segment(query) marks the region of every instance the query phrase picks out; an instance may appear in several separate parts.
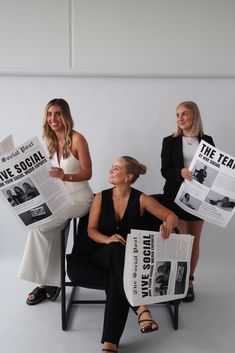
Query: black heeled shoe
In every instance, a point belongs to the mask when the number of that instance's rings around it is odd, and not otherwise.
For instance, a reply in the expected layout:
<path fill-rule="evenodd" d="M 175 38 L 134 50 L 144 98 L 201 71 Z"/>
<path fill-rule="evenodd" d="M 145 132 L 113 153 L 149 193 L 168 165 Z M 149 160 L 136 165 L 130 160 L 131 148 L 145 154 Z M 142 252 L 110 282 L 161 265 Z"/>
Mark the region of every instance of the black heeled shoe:
<path fill-rule="evenodd" d="M 185 297 L 181 300 L 184 302 L 191 302 L 195 300 L 194 286 L 193 285 L 189 287 L 188 290 L 186 297 Z M 192 275 L 190 275 L 189 279 L 192 281 L 194 281 L 194 276 Z"/>
<path fill-rule="evenodd" d="M 146 333 L 153 332 L 159 329 L 159 325 L 152 319 L 140 319 L 142 315 L 143 314 L 147 312 L 150 313 L 150 311 L 148 310 L 143 310 L 138 316 L 138 323 L 140 326 L 141 333 Z M 140 324 L 145 322 L 147 324 L 143 326 L 142 325 L 142 328 Z"/>

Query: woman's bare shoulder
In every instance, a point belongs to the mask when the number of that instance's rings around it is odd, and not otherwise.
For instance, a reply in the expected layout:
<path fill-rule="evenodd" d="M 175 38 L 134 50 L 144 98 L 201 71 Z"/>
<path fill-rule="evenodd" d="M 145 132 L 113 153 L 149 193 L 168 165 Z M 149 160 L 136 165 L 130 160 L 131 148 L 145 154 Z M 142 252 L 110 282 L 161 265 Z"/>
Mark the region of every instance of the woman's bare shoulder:
<path fill-rule="evenodd" d="M 79 142 L 84 141 L 82 142 L 86 141 L 86 139 L 84 135 L 79 132 L 75 130 L 73 130 L 72 133 L 72 140 L 75 142 Z"/>

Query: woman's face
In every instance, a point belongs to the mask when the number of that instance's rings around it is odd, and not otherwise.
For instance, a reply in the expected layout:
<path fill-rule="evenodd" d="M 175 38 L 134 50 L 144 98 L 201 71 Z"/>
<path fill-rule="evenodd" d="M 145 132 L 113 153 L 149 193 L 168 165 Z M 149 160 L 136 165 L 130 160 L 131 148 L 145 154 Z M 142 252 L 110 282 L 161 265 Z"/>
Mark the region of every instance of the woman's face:
<path fill-rule="evenodd" d="M 184 136 L 190 135 L 190 133 L 192 129 L 194 117 L 193 116 L 193 112 L 189 109 L 182 105 L 180 105 L 177 109 L 176 111 L 177 125 L 182 131 Z"/>
<path fill-rule="evenodd" d="M 64 125 L 62 119 L 62 113 L 61 108 L 57 105 L 53 105 L 49 107 L 47 113 L 47 122 L 51 129 L 56 132 L 63 131 L 64 129 Z"/>
<path fill-rule="evenodd" d="M 124 183 L 126 179 L 129 174 L 127 173 L 126 164 L 125 160 L 121 158 L 118 158 L 113 164 L 109 172 L 109 175 L 108 179 L 111 184 L 116 185 Z"/>

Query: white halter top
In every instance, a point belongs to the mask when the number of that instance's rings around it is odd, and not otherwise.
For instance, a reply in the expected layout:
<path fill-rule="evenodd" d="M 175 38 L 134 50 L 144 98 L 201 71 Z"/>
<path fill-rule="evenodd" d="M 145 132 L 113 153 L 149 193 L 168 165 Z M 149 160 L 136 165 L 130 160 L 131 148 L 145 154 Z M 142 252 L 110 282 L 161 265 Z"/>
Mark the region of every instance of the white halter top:
<path fill-rule="evenodd" d="M 64 160 L 62 156 L 59 164 L 56 152 L 52 157 L 51 160 L 52 166 L 62 168 L 65 174 L 72 174 L 79 173 L 80 171 L 80 161 L 74 157 L 72 153 L 70 153 L 69 157 L 65 159 Z M 65 181 L 64 183 L 67 191 L 70 193 L 73 193 L 77 191 L 81 190 L 85 188 L 90 188 L 88 181 L 72 182 L 67 182 Z"/>

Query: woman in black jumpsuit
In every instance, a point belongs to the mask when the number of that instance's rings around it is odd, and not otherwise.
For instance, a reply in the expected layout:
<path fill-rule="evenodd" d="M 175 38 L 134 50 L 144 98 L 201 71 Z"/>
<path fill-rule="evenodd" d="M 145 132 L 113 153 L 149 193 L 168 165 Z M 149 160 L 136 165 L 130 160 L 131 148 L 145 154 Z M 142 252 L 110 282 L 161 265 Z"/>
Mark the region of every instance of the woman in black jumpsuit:
<path fill-rule="evenodd" d="M 90 212 L 88 231 L 89 236 L 98 243 L 100 244 L 99 248 L 93 256 L 94 262 L 107 270 L 108 280 L 108 285 L 106 291 L 107 298 L 105 309 L 102 340 L 104 352 L 116 352 L 122 334 L 125 326 L 130 305 L 125 296 L 123 285 L 123 276 L 125 253 L 125 244 L 127 235 L 131 229 L 140 227 L 141 218 L 145 210 L 164 221 L 160 228 L 163 237 L 167 238 L 178 222 L 177 217 L 169 210 L 161 205 L 151 197 L 144 194 L 130 186 L 140 175 L 146 172 L 146 167 L 127 155 L 116 160 L 111 169 L 109 175 L 109 182 L 114 185 L 114 188 L 102 191 L 102 193 L 97 194 L 93 202 Z M 151 314 L 146 305 L 133 308 L 138 317 L 140 328 L 142 333 L 154 331 L 158 329 L 158 325 L 152 320 Z"/>

